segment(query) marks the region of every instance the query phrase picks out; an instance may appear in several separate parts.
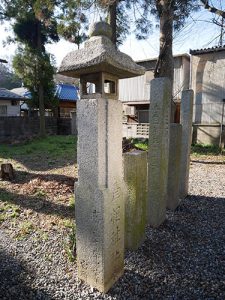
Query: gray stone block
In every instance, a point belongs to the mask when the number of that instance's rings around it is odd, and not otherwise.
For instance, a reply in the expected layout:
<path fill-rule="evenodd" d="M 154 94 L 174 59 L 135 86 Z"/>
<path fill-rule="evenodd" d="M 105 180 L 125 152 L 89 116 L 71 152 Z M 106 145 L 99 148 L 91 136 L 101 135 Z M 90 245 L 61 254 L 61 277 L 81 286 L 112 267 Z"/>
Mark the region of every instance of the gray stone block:
<path fill-rule="evenodd" d="M 148 184 L 148 223 L 153 227 L 157 227 L 165 221 L 166 214 L 167 192 L 168 170 L 169 148 L 169 125 L 171 106 L 171 97 L 170 93 L 171 89 L 171 84 L 168 78 L 157 78 L 151 81 L 151 90 L 149 126 L 149 145 Z"/>
<path fill-rule="evenodd" d="M 125 248 L 131 250 L 136 250 L 140 246 L 144 239 L 145 235 L 146 218 L 147 186 L 147 152 L 137 150 L 130 152 L 123 154 L 124 166 L 124 177 L 128 192 L 125 203 Z"/>
<path fill-rule="evenodd" d="M 172 123 L 170 125 L 170 137 L 169 156 L 168 177 L 167 203 L 167 208 L 172 209 L 170 210 L 175 210 L 179 204 L 179 196 L 180 170 L 181 148 L 182 128 L 182 124 Z"/>
<path fill-rule="evenodd" d="M 77 135 L 77 123 L 76 112 L 71 112 L 71 134 L 73 135 Z"/>
<path fill-rule="evenodd" d="M 116 100 L 100 99 L 82 99 L 78 101 L 77 113 L 78 135 L 78 148 L 77 152 L 78 166 L 78 182 L 75 189 L 76 199 L 76 205 L 75 209 L 76 213 L 77 243 L 77 256 L 78 276 L 88 284 L 102 292 L 106 292 L 123 273 L 124 265 L 124 188 L 122 158 L 122 103 Z"/>
<path fill-rule="evenodd" d="M 182 128 L 182 137 L 181 156 L 181 160 L 180 181 L 180 198 L 183 199 L 188 195 L 189 174 L 190 160 L 191 143 L 192 129 L 193 107 L 193 90 L 186 90 L 182 92 L 181 109 L 180 116 Z"/>

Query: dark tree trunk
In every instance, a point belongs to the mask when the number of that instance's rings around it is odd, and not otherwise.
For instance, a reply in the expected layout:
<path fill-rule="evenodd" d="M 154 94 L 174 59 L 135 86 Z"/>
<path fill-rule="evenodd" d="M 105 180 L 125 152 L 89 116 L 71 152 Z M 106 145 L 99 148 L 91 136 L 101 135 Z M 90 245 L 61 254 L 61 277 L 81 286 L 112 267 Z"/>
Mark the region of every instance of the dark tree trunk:
<path fill-rule="evenodd" d="M 40 131 L 39 133 L 41 137 L 44 137 L 46 135 L 45 122 L 45 115 L 44 96 L 44 90 L 42 80 L 42 72 L 40 64 L 40 59 L 38 61 L 38 70 L 39 80 L 38 93 L 39 105 L 40 123 Z M 41 34 L 41 24 L 39 20 L 38 23 L 37 27 L 38 33 L 38 41 L 37 45 L 38 49 L 38 56 L 41 57 L 42 53 L 42 49 Z"/>
<path fill-rule="evenodd" d="M 112 31 L 112 37 L 111 39 L 114 45 L 116 46 L 117 42 L 117 30 L 116 17 L 117 11 L 116 13 L 117 7 L 117 1 L 116 1 L 111 5 L 109 7 L 109 24 L 111 25 Z"/>
<path fill-rule="evenodd" d="M 173 90 L 174 68 L 174 62 L 172 49 L 173 41 L 173 24 L 174 10 L 170 0 L 157 0 L 157 9 L 159 14 L 160 20 L 160 43 L 159 56 L 156 65 L 154 73 L 155 77 L 166 77 L 170 79 L 171 83 L 171 88 L 170 92 L 171 98 L 171 109 L 170 122 L 174 123 L 175 115 L 175 105 L 173 101 Z"/>
<path fill-rule="evenodd" d="M 168 77 L 171 81 L 173 84 L 174 70 L 174 63 L 172 50 L 173 36 L 173 19 L 174 13 L 173 8 L 170 4 L 171 1 L 167 0 L 160 0 L 162 1 L 158 1 L 157 8 L 159 13 L 160 19 L 160 48 L 159 55 L 156 66 L 155 71 L 155 77 Z"/>

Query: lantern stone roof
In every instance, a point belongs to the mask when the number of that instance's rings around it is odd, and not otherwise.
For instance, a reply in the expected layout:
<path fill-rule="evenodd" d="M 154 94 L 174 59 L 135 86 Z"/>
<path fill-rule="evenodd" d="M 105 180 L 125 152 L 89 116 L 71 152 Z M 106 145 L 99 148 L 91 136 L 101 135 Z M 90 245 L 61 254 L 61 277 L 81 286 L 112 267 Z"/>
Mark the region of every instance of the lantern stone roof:
<path fill-rule="evenodd" d="M 63 60 L 59 69 L 60 74 L 72 77 L 80 77 L 80 75 L 92 73 L 102 72 L 106 72 L 114 75 L 120 78 L 127 78 L 142 75 L 145 73 L 145 68 L 136 64 L 131 57 L 117 50 L 109 38 L 110 35 L 109 32 L 108 24 L 104 22 L 97 22 L 94 27 L 98 29 L 99 33 L 94 30 L 92 24 L 91 31 L 91 38 L 87 41 L 85 43 L 84 49 L 82 49 L 70 52 Z M 104 33 L 104 25 L 106 29 Z"/>

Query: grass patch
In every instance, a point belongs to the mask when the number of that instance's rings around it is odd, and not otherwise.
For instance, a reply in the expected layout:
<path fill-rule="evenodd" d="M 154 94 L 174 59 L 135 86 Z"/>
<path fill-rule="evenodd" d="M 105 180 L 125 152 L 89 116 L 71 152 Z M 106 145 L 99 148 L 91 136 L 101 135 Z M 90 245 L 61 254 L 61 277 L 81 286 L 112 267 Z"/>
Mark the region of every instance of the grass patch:
<path fill-rule="evenodd" d="M 71 135 L 69 136 L 48 136 L 44 138 L 36 138 L 31 141 L 22 144 L 10 145 L 1 145 L 0 150 L 0 158 L 14 158 L 20 156 L 40 156 L 40 157 L 49 155 L 51 158 L 58 159 L 64 158 L 70 157 L 68 158 L 74 157 L 76 150 L 76 146 L 77 142 L 76 137 Z M 48 162 L 52 164 L 52 161 Z"/>
<path fill-rule="evenodd" d="M 191 146 L 191 154 L 198 156 L 201 155 L 216 155 L 225 154 L 225 150 L 224 148 L 221 154 L 221 150 L 218 146 L 214 145 L 213 145 L 195 144 Z"/>
<path fill-rule="evenodd" d="M 0 202 L 0 223 L 5 221 L 11 219 L 18 217 L 20 214 L 20 210 L 19 206 L 13 204 L 9 204 L 6 202 Z"/>
<path fill-rule="evenodd" d="M 20 213 L 20 210 L 19 206 L 10 203 L 13 199 L 13 195 L 10 193 L 4 190 L 0 190 L 0 223 L 5 221 L 11 219 L 18 217 Z"/>
<path fill-rule="evenodd" d="M 19 229 L 16 235 L 16 239 L 21 240 L 23 239 L 33 232 L 34 228 L 33 224 L 29 221 L 25 221 L 19 224 Z"/>
<path fill-rule="evenodd" d="M 70 207 L 74 209 L 75 207 L 75 199 L 74 195 L 70 197 L 69 200 L 69 207 Z"/>
<path fill-rule="evenodd" d="M 70 231 L 68 235 L 64 244 L 64 249 L 67 256 L 70 262 L 74 262 L 76 259 L 76 227 L 74 222 L 72 221 L 68 221 L 67 228 L 69 227 Z M 64 224 L 65 226 L 65 223 Z"/>
<path fill-rule="evenodd" d="M 64 219 L 63 224 L 66 228 L 73 228 L 74 226 L 74 221 L 70 220 L 65 220 Z"/>
<path fill-rule="evenodd" d="M 144 138 L 140 139 L 136 138 L 137 139 L 130 138 L 128 139 L 123 139 L 123 147 L 124 149 L 128 149 L 128 151 L 131 149 L 136 149 L 134 148 L 139 149 L 145 151 L 149 150 L 148 149 L 148 139 L 142 139 Z M 125 151 L 126 153 L 126 150 Z"/>
<path fill-rule="evenodd" d="M 141 150 L 146 151 L 148 150 L 148 140 L 142 140 L 144 141 L 140 140 L 134 140 L 133 142 L 135 147 Z"/>
<path fill-rule="evenodd" d="M 37 189 L 37 190 L 34 194 L 35 197 L 42 198 L 46 198 L 46 192 L 41 189 Z"/>

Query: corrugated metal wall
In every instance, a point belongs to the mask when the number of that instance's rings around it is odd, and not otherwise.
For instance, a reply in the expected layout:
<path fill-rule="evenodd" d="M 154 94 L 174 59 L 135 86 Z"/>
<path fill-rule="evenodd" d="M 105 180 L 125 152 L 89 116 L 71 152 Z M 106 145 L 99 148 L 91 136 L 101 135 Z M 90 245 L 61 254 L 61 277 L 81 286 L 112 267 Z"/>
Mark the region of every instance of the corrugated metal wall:
<path fill-rule="evenodd" d="M 150 101 L 150 82 L 154 77 L 153 70 L 147 70 L 145 75 L 127 79 L 123 79 L 119 81 L 119 99 L 124 102 L 137 101 Z M 174 62 L 174 96 L 175 100 L 181 100 L 181 93 L 183 89 L 189 89 L 189 77 L 190 63 L 187 57 L 180 56 L 179 57 L 175 57 Z"/>
<path fill-rule="evenodd" d="M 119 99 L 122 101 L 139 101 L 148 100 L 149 98 L 149 96 L 147 96 L 148 92 L 146 90 L 146 75 L 142 75 L 137 77 L 126 79 L 119 80 Z"/>

